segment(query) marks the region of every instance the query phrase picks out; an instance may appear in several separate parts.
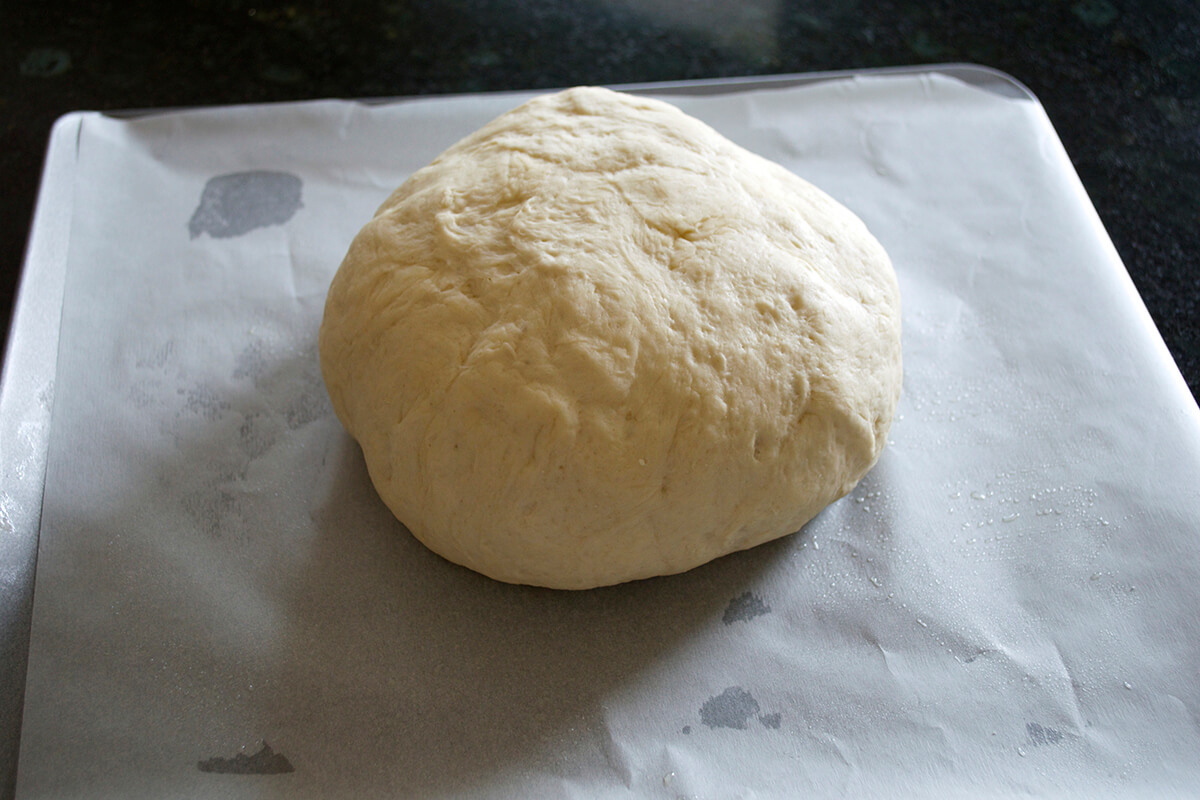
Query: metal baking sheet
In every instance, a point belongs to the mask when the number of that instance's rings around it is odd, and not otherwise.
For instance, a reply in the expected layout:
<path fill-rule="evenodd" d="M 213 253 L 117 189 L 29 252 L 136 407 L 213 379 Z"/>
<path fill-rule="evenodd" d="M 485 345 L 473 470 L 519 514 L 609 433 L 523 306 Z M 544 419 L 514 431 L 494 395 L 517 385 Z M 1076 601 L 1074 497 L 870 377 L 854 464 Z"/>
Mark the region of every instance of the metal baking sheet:
<path fill-rule="evenodd" d="M 677 576 L 576 594 L 501 585 L 443 562 L 419 546 L 374 498 L 357 450 L 329 412 L 315 364 L 315 335 L 325 288 L 353 233 L 403 177 L 470 130 L 528 96 L 513 94 L 364 103 L 334 101 L 109 117 L 81 112 L 55 128 L 0 394 L 6 674 L 21 674 L 34 548 L 38 549 L 17 791 L 18 797 L 291 796 L 354 794 L 447 797 L 540 796 L 780 797 L 883 793 L 1177 793 L 1197 784 L 1200 531 L 1200 414 L 1134 290 L 1039 104 L 1016 83 L 988 69 L 950 68 L 626 88 L 659 94 L 828 191 L 861 215 L 894 257 L 904 298 L 905 392 L 887 453 L 861 486 L 796 535 Z M 12 692 L 2 719 L 15 745 L 18 698 Z"/>

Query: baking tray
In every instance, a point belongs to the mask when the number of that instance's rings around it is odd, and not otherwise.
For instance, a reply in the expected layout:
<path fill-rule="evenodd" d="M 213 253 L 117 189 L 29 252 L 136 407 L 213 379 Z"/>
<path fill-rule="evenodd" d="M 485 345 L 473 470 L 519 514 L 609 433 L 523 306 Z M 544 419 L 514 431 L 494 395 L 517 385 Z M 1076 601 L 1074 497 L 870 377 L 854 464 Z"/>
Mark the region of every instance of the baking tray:
<path fill-rule="evenodd" d="M 812 530 L 751 559 L 796 560 L 797 554 L 788 548 L 803 548 L 809 560 L 822 540 L 858 558 L 858 551 L 872 552 L 866 539 L 855 540 L 855 519 L 872 519 L 875 555 L 863 557 L 878 565 L 858 576 L 882 592 L 885 580 L 871 571 L 905 572 L 902 556 L 912 558 L 911 550 L 887 549 L 878 538 L 893 530 L 904 514 L 894 493 L 900 484 L 886 470 L 927 469 L 938 457 L 962 444 L 953 441 L 957 430 L 970 423 L 974 447 L 986 446 L 990 453 L 1003 453 L 1012 441 L 1047 433 L 1035 422 L 1014 430 L 1013 402 L 1004 392 L 1016 392 L 1032 419 L 1060 425 L 1064 409 L 1074 403 L 1083 440 L 1051 441 L 1035 458 L 1026 455 L 997 460 L 994 455 L 960 464 L 960 484 L 946 483 L 942 470 L 928 473 L 939 477 L 943 515 L 971 515 L 965 526 L 980 526 L 932 543 L 929 535 L 923 544 L 928 547 L 949 546 L 968 552 L 952 569 L 959 570 L 976 558 L 1029 570 L 1021 526 L 1036 523 L 1038 533 L 1066 529 L 1064 536 L 1085 535 L 1092 538 L 1084 589 L 1103 589 L 1106 603 L 1136 601 L 1170 616 L 1176 641 L 1168 648 L 1155 641 L 1137 643 L 1166 662 L 1154 676 L 1163 685 L 1151 697 L 1142 692 L 1153 684 L 1145 672 L 1115 681 L 1133 709 L 1124 718 L 1126 731 L 1150 722 L 1143 711 L 1156 703 L 1195 713 L 1195 692 L 1175 691 L 1184 656 L 1197 654 L 1196 624 L 1186 622 L 1186 612 L 1197 610 L 1195 591 L 1183 580 L 1197 571 L 1195 542 L 1185 534 L 1197 528 L 1196 490 L 1177 477 L 1192 473 L 1199 460 L 1197 407 L 1164 348 L 1036 100 L 1016 81 L 996 71 L 962 64 L 866 73 L 824 73 L 620 87 L 685 100 L 687 97 L 738 98 L 811 86 L 856 86 L 861 81 L 945 76 L 1022 108 L 1037 144 L 1033 151 L 1040 166 L 1032 172 L 1054 190 L 1056 221 L 1066 223 L 1066 232 L 1042 229 L 1036 216 L 1022 213 L 1012 229 L 1003 216 L 989 220 L 956 214 L 951 207 L 940 211 L 946 219 L 959 219 L 964 229 L 945 232 L 960 256 L 975 251 L 976 263 L 960 265 L 961 273 L 927 271 L 918 275 L 922 252 L 897 236 L 903 226 L 892 226 L 885 244 L 891 249 L 906 290 L 906 337 L 920 339 L 916 348 L 908 348 L 907 367 L 926 381 L 915 386 L 910 378 L 901 410 L 899 455 L 890 456 L 856 494 L 819 519 Z M 34 569 L 44 498 L 58 365 L 59 337 L 72 234 L 88 209 L 75 210 L 80 136 L 91 114 L 69 114 L 54 126 L 4 366 L 3 385 L 0 387 L 0 467 L 6 472 L 3 493 L 0 494 L 0 564 L 4 565 L 5 587 L 0 625 L 3 626 L 5 694 L 0 698 L 0 730 L 7 757 L 5 774 L 15 776 L 32 606 Z M 947 781 L 952 774 L 960 787 L 1063 788 L 1074 770 L 1088 772 L 1092 787 L 1139 786 L 1160 789 L 1186 786 L 1194 767 L 1171 754 L 1164 755 L 1165 769 L 1153 770 L 1145 754 L 1128 758 L 1126 766 L 1096 777 L 1096 765 L 1111 766 L 1103 748 L 1121 746 L 1121 736 L 1110 733 L 1121 726 L 1101 718 L 1105 737 L 1097 729 L 1097 719 L 1058 720 L 1032 718 L 1003 735 L 1010 772 L 988 761 L 987 749 L 955 748 L 950 730 L 943 737 L 951 740 L 941 755 L 913 750 L 916 773 Z M 726 790 L 690 761 L 689 746 L 704 754 L 691 730 L 724 735 L 724 729 L 738 726 L 708 725 L 754 705 L 762 729 L 795 730 L 814 727 L 800 711 L 774 711 L 740 685 L 702 691 L 695 720 L 682 715 L 672 734 L 681 740 L 664 748 L 680 747 L 676 762 L 667 759 L 667 766 L 633 767 L 610 752 L 604 757 L 622 763 L 615 771 L 626 789 L 644 787 L 653 771 L 655 780 L 649 782 L 666 797 Z M 1021 254 L 1037 256 L 1037 269 L 1019 268 L 1013 277 L 1031 284 L 1016 294 L 1027 308 L 1002 324 L 1026 323 L 1030 309 L 1043 325 L 1047 308 L 1071 324 L 1062 328 L 1060 341 L 1047 343 L 1045 337 L 997 354 L 986 350 L 975 356 L 1007 372 L 995 379 L 972 377 L 948 366 L 953 363 L 954 337 L 977 337 L 998 321 L 984 318 L 996 310 L 971 305 L 981 292 L 1012 291 L 988 283 L 1013 266 L 996 253 L 995 236 L 1018 236 L 1027 245 Z M 828 768 L 809 746 L 780 749 L 776 741 L 768 762 L 812 760 L 813 774 L 788 784 L 788 777 L 760 769 L 761 785 L 741 784 L 759 796 L 783 796 L 800 789 L 867 788 L 900 775 L 916 790 L 928 786 L 897 763 L 884 768 L 856 762 L 852 751 L 839 753 L 850 777 L 820 771 Z M 764 591 L 750 573 L 746 560 L 731 559 L 699 576 L 658 582 L 668 589 L 649 590 L 643 585 L 601 592 L 622 614 L 635 615 L 634 599 L 649 591 L 670 593 L 670 587 L 709 587 L 715 581 L 723 591 L 748 587 L 722 599 L 718 623 L 725 626 L 770 612 Z M 861 154 L 885 184 L 916 180 L 904 153 L 888 152 L 889 125 L 905 124 L 903 107 L 891 108 L 880 117 L 863 112 Z M 1154 483 L 1128 482 L 1128 470 L 1102 488 L 1090 471 L 1078 469 L 1078 459 L 1146 461 L 1144 456 L 1134 458 L 1129 445 L 1130 430 L 1158 445 L 1157 458 L 1143 472 Z M 794 140 L 771 143 L 771 126 L 791 124 L 788 120 L 743 126 L 746 143 L 754 149 L 774 147 L 818 177 L 813 180 L 828 189 L 828 181 L 820 180 L 821 164 L 827 161 L 819 149 L 829 143 L 815 142 L 806 152 Z M 29 796 L 43 796 L 48 785 L 41 780 L 59 747 L 74 746 L 75 763 L 87 763 L 88 749 L 71 740 L 35 739 L 37 751 L 27 758 L 24 789 Z M 240 756 L 263 752 L 262 742 L 242 741 L 246 751 L 205 752 L 198 744 L 194 761 L 185 765 L 191 779 L 228 771 Z M 868 183 L 843 186 L 843 197 L 871 223 L 886 213 L 904 215 L 913 213 L 867 197 Z M 962 633 L 949 625 L 931 647 L 947 651 L 952 664 L 976 663 L 988 648 L 961 647 L 952 641 Z M 1119 533 L 1150 536 L 1147 563 L 1122 564 L 1114 548 Z M 895 676 L 914 666 L 904 659 L 929 658 L 935 676 L 941 665 L 922 651 L 892 653 L 877 641 L 873 642 Z M 1100 666 L 1067 665 L 1069 690 L 1078 696 L 1098 691 L 1088 679 Z M 932 297 L 950 288 L 961 292 L 956 319 L 944 313 L 954 302 L 932 309 L 912 302 L 913 297 Z M 363 107 L 389 108 L 419 101 L 435 111 L 425 119 L 435 140 L 441 101 L 372 100 Z M 935 608 L 926 617 L 906 614 L 899 601 L 884 603 L 920 631 L 939 626 Z M 300 783 L 310 765 L 301 760 L 289 777 L 288 792 L 329 789 L 331 783 Z M 248 796 L 275 795 L 282 785 L 221 784 L 221 791 Z M 1005 159 L 1030 155 L 1014 145 L 1011 153 L 1003 141 L 991 143 L 985 158 L 1003 166 Z M 424 779 L 413 784 L 429 793 L 469 794 L 473 789 Z M 1040 595 L 1030 613 L 1034 623 L 1056 618 L 1053 602 Z M 975 195 L 946 192 L 946 205 L 977 199 L 990 179 L 975 180 Z M 846 733 L 841 740 L 829 732 L 834 750 L 870 747 Z M 995 680 L 1046 680 L 1033 666 Z M 170 120 L 181 112 L 132 112 L 123 118 Z M 413 790 L 403 782 L 374 784 L 364 779 L 359 789 Z M 1135 379 L 1146 398 L 1134 398 L 1115 389 L 1117 385 Z M 829 563 L 805 561 L 804 570 L 831 571 L 834 586 L 841 575 Z M 1130 577 L 1167 566 L 1165 577 L 1149 578 L 1149 584 Z M 1099 717 L 1109 714 L 1122 722 L 1122 713 L 1106 698 Z M 1022 639 L 1011 631 L 998 635 L 998 649 Z M 1022 376 L 1015 364 L 1028 356 L 1034 377 Z M 1167 731 L 1180 715 L 1152 715 Z M 1060 269 L 1064 283 L 1032 280 Z M 448 119 L 466 98 L 446 98 Z M 620 725 L 613 721 L 603 735 L 619 742 Z M 1128 430 L 1120 438 L 1108 438 L 1105 432 L 1118 425 Z M 778 614 L 787 595 L 775 582 Z M 821 101 L 837 108 L 838 88 Z M 921 430 L 921 446 L 901 432 Z M 1094 611 L 1072 594 L 1080 614 Z M 1125 619 L 1106 606 L 1109 624 Z M 595 719 L 580 715 L 580 727 L 595 727 Z M 1109 392 L 1106 401 L 1089 404 L 1099 391 Z M 44 705 L 34 707 L 34 719 L 44 720 Z M 1066 648 L 1059 658 L 1065 665 L 1075 655 Z M 1043 763 L 1031 767 L 1027 756 L 1043 756 Z M 281 113 L 291 113 L 304 105 L 279 106 Z M 572 769 L 560 763 L 557 770 L 568 779 Z M 180 787 L 170 782 L 154 785 L 157 790 Z M 1005 578 L 1020 584 L 1021 569 Z M 45 688 L 30 701 L 44 704 Z M 539 762 L 542 777 L 556 773 Z M 1094 312 L 1079 307 L 1084 296 Z M 1013 330 L 1012 340 L 1021 342 L 1021 330 Z M 885 591 L 880 602 L 896 600 Z M 944 775 L 927 764 L 942 764 Z M 1149 413 L 1153 424 L 1137 419 Z M 912 697 L 899 704 L 909 710 Z M 1047 293 L 1059 293 L 1048 305 Z M 906 221 L 921 229 L 920 219 Z M 792 696 L 794 709 L 804 703 Z M 497 95 L 480 96 L 494 103 Z M 929 574 L 946 576 L 935 567 Z M 1096 310 L 1103 310 L 1103 319 L 1094 316 Z"/>

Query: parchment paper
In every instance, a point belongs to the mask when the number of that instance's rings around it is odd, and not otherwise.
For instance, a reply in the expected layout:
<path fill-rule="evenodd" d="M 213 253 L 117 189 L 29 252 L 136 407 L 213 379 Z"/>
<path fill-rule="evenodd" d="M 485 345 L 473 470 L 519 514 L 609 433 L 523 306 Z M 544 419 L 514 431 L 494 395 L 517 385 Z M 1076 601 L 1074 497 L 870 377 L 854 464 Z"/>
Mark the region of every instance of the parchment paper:
<path fill-rule="evenodd" d="M 18 797 L 542 797 L 785 798 L 810 796 L 1187 794 L 1200 785 L 1200 496 L 1200 415 L 1134 291 L 1040 106 L 931 75 L 840 80 L 804 87 L 675 100 L 731 138 L 816 183 L 860 214 L 893 256 L 904 297 L 905 391 L 886 455 L 858 488 L 795 535 L 678 576 L 576 594 L 502 585 L 445 562 L 417 544 L 374 496 L 357 448 L 330 413 L 314 351 L 325 289 L 352 236 L 394 186 L 458 138 L 525 97 L 513 95 L 432 99 L 377 106 L 344 101 L 204 110 L 128 119 L 86 116 L 81 133 L 21 748 Z"/>

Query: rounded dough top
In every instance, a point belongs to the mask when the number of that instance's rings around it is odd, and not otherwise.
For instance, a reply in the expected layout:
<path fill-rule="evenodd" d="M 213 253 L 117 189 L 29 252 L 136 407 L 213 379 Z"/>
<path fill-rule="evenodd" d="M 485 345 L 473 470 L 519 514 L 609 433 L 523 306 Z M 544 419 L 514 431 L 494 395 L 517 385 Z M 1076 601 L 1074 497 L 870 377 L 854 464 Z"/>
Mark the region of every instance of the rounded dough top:
<path fill-rule="evenodd" d="M 899 293 L 889 258 L 857 216 L 777 164 L 753 155 L 669 104 L 594 88 L 577 88 L 529 101 L 454 145 L 395 191 L 356 237 L 330 288 L 320 335 L 320 363 L 336 413 L 361 446 L 377 493 L 416 537 L 448 559 L 501 580 L 560 588 L 585 588 L 683 571 L 722 555 L 791 533 L 855 485 L 879 457 L 892 419 L 901 385 Z"/>

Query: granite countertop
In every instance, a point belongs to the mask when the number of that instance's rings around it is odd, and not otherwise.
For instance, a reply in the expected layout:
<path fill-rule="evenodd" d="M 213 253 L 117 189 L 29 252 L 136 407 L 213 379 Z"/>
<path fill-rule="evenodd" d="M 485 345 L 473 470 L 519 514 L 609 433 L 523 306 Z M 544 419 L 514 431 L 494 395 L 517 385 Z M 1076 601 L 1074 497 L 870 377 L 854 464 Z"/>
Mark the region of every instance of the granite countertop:
<path fill-rule="evenodd" d="M 1001 0 L 982 9 L 974 4 L 883 2 L 814 3 L 807 0 L 747 0 L 743 2 L 647 0 L 475 0 L 347 2 L 336 9 L 313 3 L 191 2 L 167 5 L 146 3 L 10 4 L 0 13 L 0 116 L 3 120 L 0 177 L 7 198 L 0 216 L 0 312 L 9 315 L 50 125 L 69 110 L 145 108 L 347 97 L 410 95 L 690 79 L 950 62 L 972 62 L 1004 70 L 1029 86 L 1042 101 L 1119 252 L 1195 396 L 1200 390 L 1200 326 L 1196 318 L 1200 275 L 1200 6 L 1183 0 L 1128 4 L 1117 0 L 1067 0 L 1055 3 Z"/>

